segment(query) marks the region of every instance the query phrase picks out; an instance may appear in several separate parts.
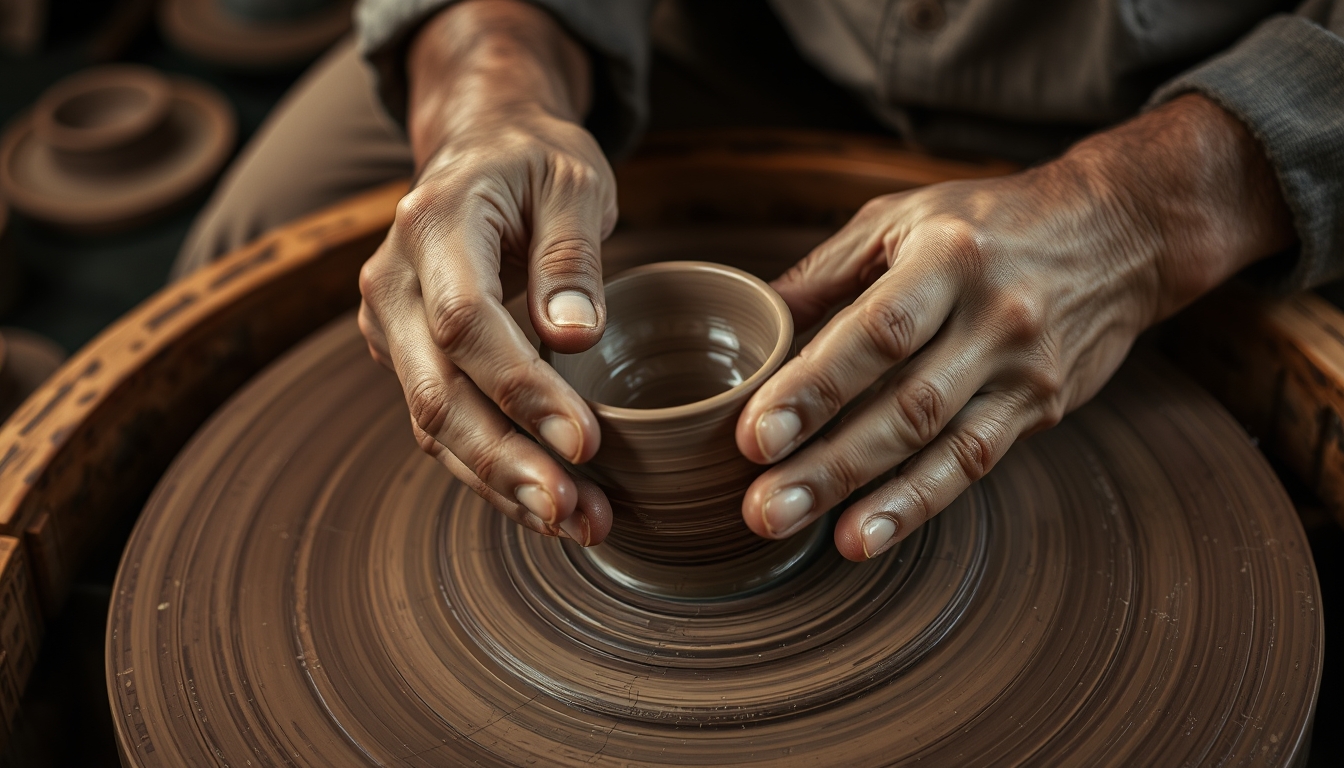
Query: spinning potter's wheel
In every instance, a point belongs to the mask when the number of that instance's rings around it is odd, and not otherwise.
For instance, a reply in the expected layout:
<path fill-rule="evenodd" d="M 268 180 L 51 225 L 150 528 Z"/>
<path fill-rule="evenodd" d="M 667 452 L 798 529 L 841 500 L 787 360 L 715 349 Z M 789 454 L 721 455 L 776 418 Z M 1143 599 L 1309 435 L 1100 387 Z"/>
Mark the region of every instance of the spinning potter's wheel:
<path fill-rule="evenodd" d="M 1016 446 L 994 472 L 898 549 L 869 564 L 850 564 L 824 547 L 766 590 L 703 603 L 662 598 L 615 583 L 572 543 L 521 532 L 415 447 L 397 380 L 370 361 L 352 317 L 314 335 L 244 388 L 193 440 L 161 483 L 125 552 L 109 627 L 109 685 L 127 765 L 554 765 L 1095 765 L 1296 764 L 1303 759 L 1320 664 L 1318 593 L 1303 534 L 1280 485 L 1246 437 L 1216 403 L 1157 359 L 1133 359 L 1097 399 L 1054 428 Z"/>

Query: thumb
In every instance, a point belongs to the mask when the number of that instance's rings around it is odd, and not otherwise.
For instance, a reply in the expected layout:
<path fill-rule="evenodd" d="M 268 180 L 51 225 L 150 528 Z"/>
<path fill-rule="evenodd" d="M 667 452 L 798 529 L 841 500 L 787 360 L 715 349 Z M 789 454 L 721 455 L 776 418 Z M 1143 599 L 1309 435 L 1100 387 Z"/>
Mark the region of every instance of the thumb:
<path fill-rule="evenodd" d="M 887 270 L 886 247 L 883 241 L 887 228 L 878 216 L 871 215 L 865 210 L 848 222 L 845 227 L 817 247 L 771 284 L 789 306 L 798 332 L 804 332 L 824 317 L 829 310 L 838 304 L 853 300 Z"/>
<path fill-rule="evenodd" d="M 601 338 L 605 327 L 606 311 L 602 280 L 600 244 L 605 234 L 609 233 L 616 219 L 614 195 L 590 188 L 576 193 L 550 192 L 536 208 L 529 259 L 529 310 L 533 326 L 546 346 L 560 353 L 574 353 L 588 349 Z"/>

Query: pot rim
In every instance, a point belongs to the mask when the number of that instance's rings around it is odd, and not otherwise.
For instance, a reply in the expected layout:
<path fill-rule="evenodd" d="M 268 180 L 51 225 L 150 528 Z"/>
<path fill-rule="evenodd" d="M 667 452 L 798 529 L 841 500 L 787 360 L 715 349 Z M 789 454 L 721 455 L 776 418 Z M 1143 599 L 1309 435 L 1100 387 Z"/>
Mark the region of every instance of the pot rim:
<path fill-rule="evenodd" d="M 618 282 L 651 273 L 673 272 L 678 273 L 696 272 L 717 274 L 740 281 L 765 299 L 774 312 L 778 328 L 774 346 L 767 358 L 751 375 L 732 388 L 703 400 L 665 408 L 631 408 L 609 405 L 584 398 L 585 402 L 600 420 L 636 423 L 663 421 L 704 415 L 749 395 L 782 365 L 792 348 L 794 331 L 791 312 L 781 296 L 762 279 L 743 270 L 719 263 L 690 260 L 677 260 L 652 263 L 631 268 L 618 274 L 604 285 L 604 289 Z"/>

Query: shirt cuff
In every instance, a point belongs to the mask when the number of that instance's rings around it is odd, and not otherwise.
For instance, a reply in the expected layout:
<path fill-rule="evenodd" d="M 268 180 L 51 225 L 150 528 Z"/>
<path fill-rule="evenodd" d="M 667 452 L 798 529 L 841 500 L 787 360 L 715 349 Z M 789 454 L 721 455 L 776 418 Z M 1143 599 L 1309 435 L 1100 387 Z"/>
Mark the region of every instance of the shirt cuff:
<path fill-rule="evenodd" d="M 616 158 L 628 152 L 638 139 L 648 119 L 649 22 L 655 0 L 528 0 L 549 12 L 590 53 L 594 76 L 593 105 L 584 123 L 609 157 Z M 408 94 L 405 60 L 411 38 L 423 22 L 456 0 L 361 0 L 356 8 L 355 19 L 360 51 L 374 68 L 381 100 L 390 115 L 404 127 Z"/>
<path fill-rule="evenodd" d="M 1291 255 L 1271 267 L 1277 289 L 1299 290 L 1344 276 L 1344 172 L 1344 52 L 1344 38 L 1301 16 L 1280 16 L 1265 21 L 1231 49 L 1181 75 L 1158 90 L 1149 102 L 1150 107 L 1191 91 L 1204 95 L 1242 121 L 1260 142 L 1276 174 L 1300 240 L 1295 258 Z"/>

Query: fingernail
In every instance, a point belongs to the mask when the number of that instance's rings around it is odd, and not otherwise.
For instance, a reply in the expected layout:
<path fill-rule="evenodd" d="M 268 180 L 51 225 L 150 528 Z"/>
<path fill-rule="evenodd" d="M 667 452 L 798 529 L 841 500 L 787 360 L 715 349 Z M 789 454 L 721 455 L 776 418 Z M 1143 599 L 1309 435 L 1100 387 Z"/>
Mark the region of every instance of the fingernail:
<path fill-rule="evenodd" d="M 573 540 L 584 547 L 590 546 L 590 528 L 585 516 L 577 512 L 559 523 L 559 528 L 563 531 Z"/>
<path fill-rule="evenodd" d="M 756 434 L 760 450 L 770 462 L 776 461 L 787 450 L 791 447 L 801 431 L 801 421 L 796 412 L 787 408 L 778 408 L 769 411 L 759 418 L 756 427 Z"/>
<path fill-rule="evenodd" d="M 787 533 L 799 523 L 814 505 L 814 497 L 806 486 L 791 486 L 776 492 L 766 500 L 763 510 L 763 521 L 768 532 L 774 537 Z"/>
<path fill-rule="evenodd" d="M 561 456 L 572 462 L 578 462 L 582 446 L 582 437 L 579 428 L 571 419 L 560 416 L 549 416 L 538 422 L 538 431 L 542 439 Z"/>
<path fill-rule="evenodd" d="M 515 496 L 518 502 L 543 521 L 553 521 L 558 514 L 553 499 L 547 490 L 539 485 L 525 484 L 517 487 L 515 491 Z"/>
<path fill-rule="evenodd" d="M 584 294 L 578 291 L 566 290 L 555 294 L 548 303 L 547 312 L 552 323 L 561 327 L 576 327 L 595 328 L 597 323 L 597 313 L 592 301 Z"/>
<path fill-rule="evenodd" d="M 897 528 L 896 520 L 886 517 L 874 517 L 863 526 L 861 538 L 865 557 L 870 559 L 882 553 L 893 543 Z"/>

